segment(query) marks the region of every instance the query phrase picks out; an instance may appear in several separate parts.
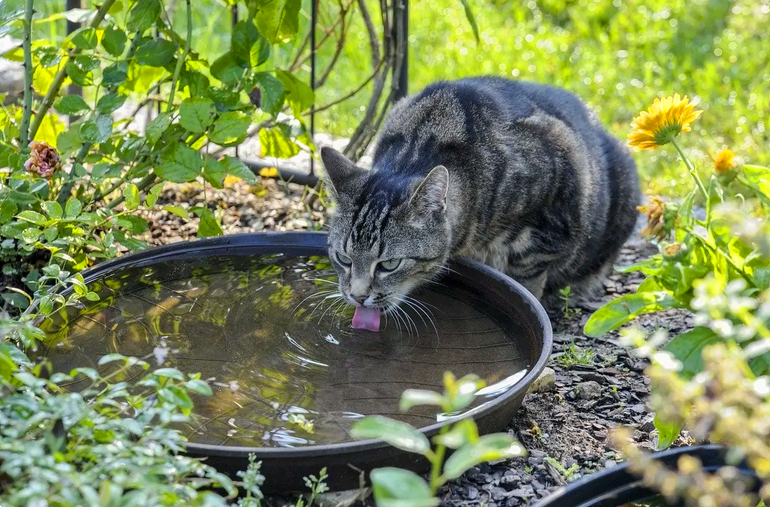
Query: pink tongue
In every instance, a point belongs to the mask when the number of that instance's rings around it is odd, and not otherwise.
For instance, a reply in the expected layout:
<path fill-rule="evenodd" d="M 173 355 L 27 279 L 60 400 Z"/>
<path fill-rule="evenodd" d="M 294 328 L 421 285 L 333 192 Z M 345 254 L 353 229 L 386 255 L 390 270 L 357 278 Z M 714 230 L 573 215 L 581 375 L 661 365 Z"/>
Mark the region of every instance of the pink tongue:
<path fill-rule="evenodd" d="M 379 331 L 380 325 L 380 310 L 377 308 L 367 308 L 359 306 L 356 307 L 352 322 L 352 327 L 355 329 L 363 329 L 371 331 Z"/>

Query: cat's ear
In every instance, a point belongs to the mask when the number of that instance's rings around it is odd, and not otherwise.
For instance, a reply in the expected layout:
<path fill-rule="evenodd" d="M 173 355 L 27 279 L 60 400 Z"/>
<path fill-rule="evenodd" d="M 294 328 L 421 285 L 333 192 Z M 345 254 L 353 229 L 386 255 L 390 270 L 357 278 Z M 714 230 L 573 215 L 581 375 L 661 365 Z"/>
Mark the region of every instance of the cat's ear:
<path fill-rule="evenodd" d="M 421 214 L 439 212 L 443 213 L 446 209 L 446 205 L 449 183 L 449 174 L 447 169 L 442 164 L 433 168 L 423 180 L 417 184 L 410 198 L 409 205 L 417 212 Z"/>
<path fill-rule="evenodd" d="M 330 147 L 323 147 L 320 152 L 327 177 L 326 180 L 334 194 L 335 198 L 342 194 L 348 193 L 355 184 L 356 180 L 367 173 L 366 169 L 359 168 L 342 154 Z"/>

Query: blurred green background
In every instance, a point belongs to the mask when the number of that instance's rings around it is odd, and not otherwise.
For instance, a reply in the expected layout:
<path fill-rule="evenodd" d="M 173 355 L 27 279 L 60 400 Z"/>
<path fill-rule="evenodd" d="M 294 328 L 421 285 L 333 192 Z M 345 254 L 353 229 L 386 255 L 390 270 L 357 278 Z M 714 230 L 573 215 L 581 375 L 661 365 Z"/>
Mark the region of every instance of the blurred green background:
<path fill-rule="evenodd" d="M 410 7 L 409 91 L 416 91 L 434 81 L 483 74 L 492 74 L 552 84 L 574 91 L 596 109 L 607 127 L 624 139 L 634 116 L 650 105 L 656 96 L 678 93 L 695 97 L 705 112 L 682 142 L 705 175 L 711 170 L 711 154 L 728 147 L 746 162 L 770 164 L 768 117 L 770 107 L 770 0 L 469 0 L 479 26 L 481 41 L 477 43 L 459 0 L 412 0 Z M 353 12 L 349 34 L 338 65 L 318 94 L 319 105 L 346 94 L 371 73 L 369 42 L 355 1 L 341 0 L 343 5 L 352 4 Z M 210 59 L 222 54 L 229 44 L 230 11 L 223 0 L 194 0 L 193 48 Z M 635 154 L 647 192 L 679 195 L 690 187 L 689 177 L 670 147 Z M 317 130 L 340 136 L 350 135 L 363 113 L 367 99 L 366 90 L 354 98 L 318 115 Z M 35 35 L 58 41 L 65 35 L 64 21 L 36 24 Z M 339 3 L 332 0 L 319 1 L 320 27 L 329 26 L 339 11 Z M 62 11 L 65 0 L 35 0 L 35 7 L 43 16 Z M 289 64 L 292 46 L 277 48 L 271 64 L 280 67 Z M 320 69 L 330 60 L 335 44 L 326 44 L 318 56 Z M 183 1 L 178 0 L 175 27 L 184 31 Z M 379 2 L 366 0 L 376 25 L 379 19 Z M 301 14 L 305 34 L 309 25 L 309 0 Z"/>

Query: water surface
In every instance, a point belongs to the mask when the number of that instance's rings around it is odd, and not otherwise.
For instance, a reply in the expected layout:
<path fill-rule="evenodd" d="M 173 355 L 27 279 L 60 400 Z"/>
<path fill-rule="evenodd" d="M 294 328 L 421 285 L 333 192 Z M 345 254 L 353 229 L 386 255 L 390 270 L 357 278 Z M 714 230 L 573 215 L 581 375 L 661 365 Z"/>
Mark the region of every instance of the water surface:
<path fill-rule="evenodd" d="M 389 316 L 378 333 L 350 329 L 353 309 L 336 298 L 336 277 L 326 257 L 258 256 L 221 256 L 160 262 L 148 267 L 127 268 L 90 285 L 103 299 L 79 309 L 73 308 L 44 325 L 51 339 L 46 351 L 58 372 L 87 365 L 107 372 L 114 365 L 96 366 L 99 357 L 113 352 L 147 358 L 155 367 L 158 361 L 187 373 L 199 372 L 213 382 L 214 396 L 194 396 L 196 420 L 183 428 L 191 442 L 239 446 L 292 447 L 347 442 L 351 425 L 364 415 L 383 414 L 423 427 L 443 418 L 427 407 L 402 414 L 397 411 L 401 392 L 408 388 L 441 389 L 443 371 L 450 370 L 459 376 L 473 372 L 494 386 L 484 392 L 491 397 L 514 385 L 529 368 L 513 337 L 501 329 L 499 317 L 470 290 L 447 281 L 412 295 L 421 305 L 404 306 L 407 315 Z M 86 387 L 85 378 L 69 386 L 74 389 Z M 477 405 L 490 399 L 480 395 Z M 142 374 L 138 368 L 127 377 Z"/>

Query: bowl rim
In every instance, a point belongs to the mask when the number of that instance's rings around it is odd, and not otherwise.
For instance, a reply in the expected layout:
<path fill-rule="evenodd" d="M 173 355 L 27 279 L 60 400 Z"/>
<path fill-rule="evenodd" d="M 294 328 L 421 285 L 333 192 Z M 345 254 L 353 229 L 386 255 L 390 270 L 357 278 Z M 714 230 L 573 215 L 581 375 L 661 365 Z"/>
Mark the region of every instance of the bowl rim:
<path fill-rule="evenodd" d="M 328 248 L 328 233 L 315 231 L 266 231 L 233 234 L 163 245 L 124 255 L 98 264 L 81 272 L 86 285 L 116 270 L 131 266 L 139 266 L 152 264 L 167 257 L 174 257 L 184 254 L 198 253 L 204 256 L 212 251 L 221 251 L 226 255 L 230 249 L 249 247 L 274 247 L 292 250 Z M 503 284 L 522 298 L 537 321 L 543 336 L 540 355 L 527 373 L 517 384 L 519 388 L 512 389 L 490 401 L 487 406 L 463 416 L 471 415 L 475 419 L 485 417 L 518 396 L 526 394 L 526 390 L 542 372 L 551 354 L 553 343 L 553 329 L 547 313 L 539 301 L 519 283 L 503 273 L 478 261 L 462 258 L 453 261 L 477 271 Z M 294 448 L 274 447 L 225 446 L 185 442 L 187 454 L 222 457 L 245 458 L 254 453 L 257 459 L 286 459 L 307 458 L 332 454 L 341 455 L 390 447 L 381 439 L 367 439 L 335 444 L 312 445 Z M 448 418 L 443 421 L 416 428 L 419 432 L 428 437 L 432 436 L 445 426 L 457 420 Z M 61 293 L 66 296 L 73 289 L 67 289 Z"/>

